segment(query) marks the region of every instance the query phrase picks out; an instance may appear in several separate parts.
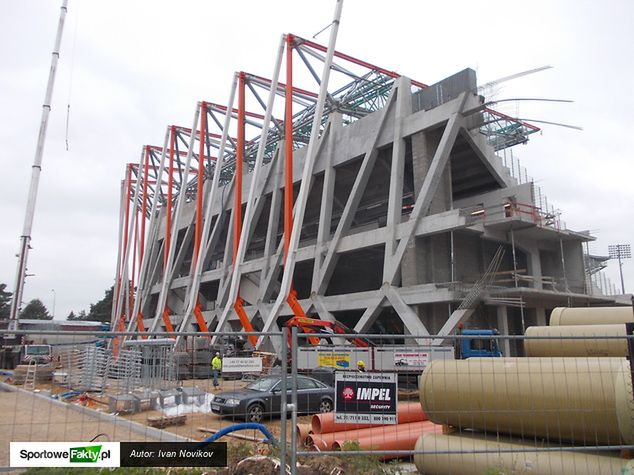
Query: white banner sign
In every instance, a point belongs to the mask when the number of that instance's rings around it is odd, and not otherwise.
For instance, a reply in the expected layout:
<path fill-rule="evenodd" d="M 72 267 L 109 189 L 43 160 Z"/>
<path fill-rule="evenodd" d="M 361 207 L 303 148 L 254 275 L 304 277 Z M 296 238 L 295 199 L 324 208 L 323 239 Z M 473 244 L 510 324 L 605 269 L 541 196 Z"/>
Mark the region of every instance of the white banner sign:
<path fill-rule="evenodd" d="M 263 367 L 262 358 L 256 357 L 249 358 L 247 357 L 239 358 L 241 357 L 228 357 L 223 359 L 222 364 L 222 372 L 261 372 Z"/>
<path fill-rule="evenodd" d="M 394 352 L 394 362 L 397 367 L 410 367 L 425 368 L 429 361 L 429 353 L 425 352 L 414 352 L 411 351 L 407 352 Z"/>
<path fill-rule="evenodd" d="M 10 442 L 10 467 L 120 467 L 120 446 L 118 442 L 44 442 Z"/>

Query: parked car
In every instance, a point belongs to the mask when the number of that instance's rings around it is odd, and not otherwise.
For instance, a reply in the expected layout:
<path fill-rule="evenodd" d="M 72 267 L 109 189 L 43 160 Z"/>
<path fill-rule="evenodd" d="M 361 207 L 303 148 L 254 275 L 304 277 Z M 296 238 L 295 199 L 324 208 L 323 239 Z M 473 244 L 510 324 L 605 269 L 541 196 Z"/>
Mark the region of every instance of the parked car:
<path fill-rule="evenodd" d="M 241 390 L 220 393 L 215 395 L 211 403 L 211 412 L 224 416 L 232 416 L 236 418 L 242 418 L 250 422 L 260 422 L 266 418 L 281 414 L 281 375 L 260 378 Z M 313 378 L 305 376 L 297 376 L 296 381 L 298 405 L 298 412 L 304 413 L 331 412 L 334 406 L 334 388 L 327 385 Z M 287 375 L 287 403 L 291 402 L 291 393 L 292 378 Z"/>

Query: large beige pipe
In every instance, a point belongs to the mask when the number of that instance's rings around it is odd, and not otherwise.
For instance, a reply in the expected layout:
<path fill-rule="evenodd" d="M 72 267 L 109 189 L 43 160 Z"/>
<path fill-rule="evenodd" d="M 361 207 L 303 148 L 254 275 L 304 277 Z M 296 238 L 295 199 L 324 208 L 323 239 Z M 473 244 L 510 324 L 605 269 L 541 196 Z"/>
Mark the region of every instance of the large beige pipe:
<path fill-rule="evenodd" d="M 625 307 L 583 307 L 579 308 L 559 307 L 552 309 L 549 326 L 570 325 L 612 324 L 634 322 L 634 312 L 632 307 L 629 306 Z"/>
<path fill-rule="evenodd" d="M 524 346 L 526 357 L 579 357 L 588 356 L 611 357 L 626 357 L 628 353 L 625 324 L 614 324 L 612 325 L 578 325 L 546 327 L 547 326 L 528 327 L 525 332 L 525 336 L 530 337 L 585 337 L 582 339 L 524 339 Z M 595 339 L 600 336 L 623 337 L 619 339 Z"/>
<path fill-rule="evenodd" d="M 536 445 L 526 445 L 508 440 L 504 442 L 483 438 L 476 438 L 466 435 L 423 434 L 417 441 L 415 450 L 429 453 L 414 455 L 414 461 L 420 473 L 439 475 L 479 475 L 491 473 L 518 473 L 534 475 L 581 475 L 612 474 L 631 473 L 621 470 L 632 467 L 627 459 L 569 451 L 544 451 L 534 450 Z M 529 450 L 522 452 L 506 452 L 510 450 Z M 455 453 L 434 454 L 442 451 Z"/>
<path fill-rule="evenodd" d="M 473 428 L 490 432 L 543 437 L 550 441 L 574 441 L 590 445 L 629 443 L 634 442 L 634 405 L 628 360 L 617 358 L 479 358 L 464 360 L 435 360 L 424 370 L 420 383 L 420 400 L 424 411 L 432 422 L 464 428 Z"/>

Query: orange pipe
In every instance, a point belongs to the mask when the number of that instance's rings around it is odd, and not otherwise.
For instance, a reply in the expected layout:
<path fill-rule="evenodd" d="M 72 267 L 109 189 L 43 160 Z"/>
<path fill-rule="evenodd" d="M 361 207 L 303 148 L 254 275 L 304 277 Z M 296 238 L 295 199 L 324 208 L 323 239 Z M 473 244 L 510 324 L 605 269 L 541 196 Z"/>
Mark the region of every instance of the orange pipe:
<path fill-rule="evenodd" d="M 325 451 L 330 450 L 330 444 L 322 438 L 322 434 L 313 434 L 308 435 L 305 440 L 305 444 L 307 448 L 309 448 L 314 451 Z"/>
<path fill-rule="evenodd" d="M 296 430 L 298 441 L 299 447 L 303 447 L 308 444 L 306 444 L 307 437 L 312 434 L 311 425 L 309 424 L 296 424 Z"/>
<path fill-rule="evenodd" d="M 335 413 L 329 413 L 317 414 L 313 416 L 311 423 L 313 432 L 317 434 L 322 434 L 340 431 L 359 429 L 364 429 L 374 427 L 385 426 L 380 424 L 337 423 L 334 422 Z M 398 425 L 403 424 L 428 420 L 428 418 L 424 413 L 419 402 L 411 402 L 409 403 L 399 403 L 397 411 L 398 421 Z"/>
<path fill-rule="evenodd" d="M 420 436 L 421 431 L 429 421 L 420 421 L 411 423 L 375 426 L 368 428 L 342 431 L 323 434 L 313 434 L 308 436 L 309 445 L 314 445 L 321 450 L 332 449 L 335 441 L 339 441 L 342 446 L 344 441 L 372 438 L 376 438 L 384 434 L 390 434 L 398 432 L 410 432 L 414 433 L 418 436 Z"/>
<path fill-rule="evenodd" d="M 368 437 L 354 439 L 359 445 L 360 450 L 414 450 L 418 439 L 422 434 L 433 433 L 442 433 L 442 425 L 437 425 L 430 421 L 425 421 L 422 428 L 415 430 L 407 430 L 381 433 L 379 428 L 373 430 L 379 431 Z M 332 450 L 341 450 L 346 440 L 336 440 L 332 445 Z M 392 455 L 388 454 L 379 456 L 383 460 L 392 459 L 402 457 L 396 453 Z"/>

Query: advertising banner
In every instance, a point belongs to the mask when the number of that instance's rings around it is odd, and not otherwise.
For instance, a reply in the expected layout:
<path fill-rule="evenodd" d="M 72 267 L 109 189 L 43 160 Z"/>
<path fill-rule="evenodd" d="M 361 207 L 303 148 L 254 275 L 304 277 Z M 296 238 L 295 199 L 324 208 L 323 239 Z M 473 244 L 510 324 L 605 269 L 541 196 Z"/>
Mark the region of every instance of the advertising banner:
<path fill-rule="evenodd" d="M 317 366 L 322 367 L 332 367 L 342 369 L 348 369 L 350 366 L 351 357 L 350 352 L 319 352 L 318 355 L 318 361 Z"/>
<path fill-rule="evenodd" d="M 398 392 L 397 375 L 393 373 L 375 373 L 335 372 L 335 423 L 397 424 L 397 404 Z"/>

